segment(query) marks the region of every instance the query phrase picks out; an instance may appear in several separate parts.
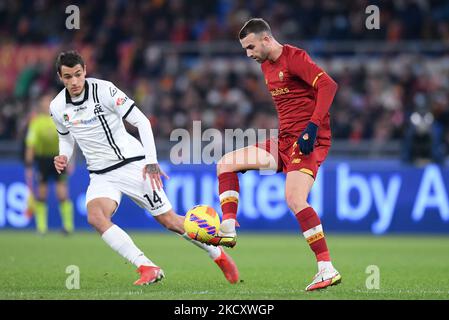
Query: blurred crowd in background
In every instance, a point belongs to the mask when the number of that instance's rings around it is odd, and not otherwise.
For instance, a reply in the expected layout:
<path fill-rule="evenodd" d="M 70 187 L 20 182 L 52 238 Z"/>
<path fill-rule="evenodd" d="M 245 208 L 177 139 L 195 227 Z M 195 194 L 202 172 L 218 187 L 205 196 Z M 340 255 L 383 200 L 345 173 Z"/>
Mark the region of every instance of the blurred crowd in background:
<path fill-rule="evenodd" d="M 0 1 L 0 46 L 46 46 L 52 54 L 22 67 L 14 77 L 13 86 L 0 88 L 0 140 L 22 141 L 28 121 L 39 95 L 49 90 L 55 90 L 55 94 L 62 88 L 57 80 L 54 67 L 54 59 L 59 49 L 83 48 L 89 76 L 110 80 L 130 96 L 150 119 L 157 139 L 161 141 L 169 139 L 171 131 L 176 128 L 191 128 L 193 120 L 202 120 L 202 128 L 277 128 L 275 109 L 258 65 L 246 57 L 244 51 L 204 55 L 175 49 L 166 50 L 168 44 L 181 46 L 188 43 L 211 44 L 217 41 L 229 41 L 238 46 L 237 33 L 248 18 L 256 16 L 264 17 L 270 24 L 276 38 L 282 42 L 294 44 L 341 41 L 392 43 L 403 41 L 431 41 L 449 45 L 449 2 L 428 0 L 405 1 L 343 1 L 331 0 L 277 1 L 259 0 L 239 1 L 221 0 L 81 1 Z M 412 53 L 380 54 L 372 56 L 328 54 L 323 55 L 308 52 L 339 84 L 339 90 L 330 111 L 334 140 L 342 139 L 356 145 L 368 140 L 375 141 L 381 145 L 391 141 L 401 141 L 403 160 L 410 161 L 418 154 L 428 155 L 434 162 L 442 162 L 448 153 L 449 137 L 449 55 L 443 52 L 435 55 Z M 379 5 L 382 27 L 378 30 L 366 30 L 365 25 L 365 8 L 371 4 Z M 78 5 L 81 13 L 80 30 L 65 30 L 65 8 L 72 4 Z"/>
<path fill-rule="evenodd" d="M 392 1 L 342 0 L 151 0 L 144 1 L 132 0 L 63 1 L 51 0 L 18 1 L 10 0 L 0 0 L 0 36 L 21 43 L 35 43 L 76 42 L 91 43 L 101 47 L 103 51 L 111 51 L 119 42 L 139 38 L 144 41 L 170 41 L 178 43 L 189 41 L 210 42 L 220 40 L 234 40 L 244 21 L 251 16 L 260 16 L 269 21 L 274 33 L 290 39 L 351 40 L 362 40 L 373 39 L 389 41 L 395 41 L 403 39 L 435 39 L 449 41 L 449 2 L 439 0 L 396 0 Z M 62 14 L 68 5 L 76 5 L 80 8 L 82 29 L 76 33 L 68 33 L 64 28 L 66 15 Z M 380 8 L 382 28 L 376 32 L 366 32 L 365 23 L 365 8 L 373 4 Z"/>

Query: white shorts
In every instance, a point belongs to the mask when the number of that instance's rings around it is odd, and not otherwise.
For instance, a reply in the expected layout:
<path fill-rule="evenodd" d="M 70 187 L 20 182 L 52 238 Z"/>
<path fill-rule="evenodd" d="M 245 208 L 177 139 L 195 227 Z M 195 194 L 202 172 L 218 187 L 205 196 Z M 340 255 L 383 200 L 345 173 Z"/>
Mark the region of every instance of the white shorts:
<path fill-rule="evenodd" d="M 145 165 L 144 160 L 129 163 L 121 167 L 102 174 L 90 173 L 90 183 L 86 193 L 86 206 L 89 201 L 98 198 L 109 198 L 120 204 L 122 194 L 126 195 L 134 201 L 139 206 L 147 210 L 154 216 L 160 215 L 172 209 L 172 207 L 163 189 L 159 190 L 153 190 L 149 178 L 143 181 L 142 171 Z"/>

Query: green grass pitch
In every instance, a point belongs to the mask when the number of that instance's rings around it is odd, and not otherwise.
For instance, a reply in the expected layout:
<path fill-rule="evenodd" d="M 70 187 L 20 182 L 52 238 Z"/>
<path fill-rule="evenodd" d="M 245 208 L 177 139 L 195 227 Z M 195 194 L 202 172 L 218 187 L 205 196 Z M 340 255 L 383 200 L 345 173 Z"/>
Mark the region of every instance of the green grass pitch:
<path fill-rule="evenodd" d="M 212 299 L 230 300 L 239 299 L 247 300 L 308 299 L 449 299 L 449 237 L 439 236 L 389 236 L 379 237 L 364 235 L 343 235 L 331 234 L 326 237 L 336 268 L 342 273 L 342 284 L 321 291 L 305 292 L 304 289 L 316 271 L 314 256 L 301 236 L 292 234 L 261 234 L 240 232 L 237 247 L 228 251 L 234 258 L 239 267 L 242 281 L 235 285 L 228 284 L 217 267 L 204 252 L 172 233 L 131 232 L 134 241 L 150 258 L 164 269 L 166 277 L 163 281 L 149 286 L 137 287 L 132 284 L 137 278 L 135 268 L 110 249 L 96 233 L 80 232 L 68 237 L 53 233 L 41 237 L 31 232 L 4 231 L 0 232 L 0 299 L 160 299 L 165 300 Z M 80 271 L 80 289 L 66 289 L 66 279 L 70 276 L 65 269 L 71 265 L 76 265 Z M 367 289 L 366 284 L 369 275 L 366 271 L 369 265 L 378 266 L 380 274 L 379 289 Z"/>

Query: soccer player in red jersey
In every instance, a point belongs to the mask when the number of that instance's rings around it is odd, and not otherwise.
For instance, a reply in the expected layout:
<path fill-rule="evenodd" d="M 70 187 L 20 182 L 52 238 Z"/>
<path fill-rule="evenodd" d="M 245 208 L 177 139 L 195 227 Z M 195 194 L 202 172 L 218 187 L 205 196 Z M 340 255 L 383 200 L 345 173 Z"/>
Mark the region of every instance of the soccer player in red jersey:
<path fill-rule="evenodd" d="M 279 117 L 279 134 L 277 138 L 273 138 L 261 143 L 227 153 L 217 164 L 217 174 L 219 181 L 219 194 L 223 217 L 219 235 L 212 240 L 212 244 L 233 247 L 236 243 L 236 218 L 239 194 L 239 183 L 237 173 L 253 169 L 269 169 L 286 172 L 286 184 L 285 195 L 288 206 L 294 212 L 304 236 L 316 256 L 318 267 L 318 272 L 310 285 L 305 288 L 309 291 L 324 288 L 341 282 L 341 276 L 332 264 L 319 216 L 307 202 L 307 198 L 315 179 L 319 167 L 327 156 L 331 143 L 329 109 L 337 90 L 337 83 L 316 65 L 304 50 L 287 44 L 282 45 L 273 38 L 270 27 L 267 22 L 259 18 L 255 18 L 246 22 L 239 33 L 240 42 L 249 57 L 260 63 L 266 84 L 272 96 Z"/>

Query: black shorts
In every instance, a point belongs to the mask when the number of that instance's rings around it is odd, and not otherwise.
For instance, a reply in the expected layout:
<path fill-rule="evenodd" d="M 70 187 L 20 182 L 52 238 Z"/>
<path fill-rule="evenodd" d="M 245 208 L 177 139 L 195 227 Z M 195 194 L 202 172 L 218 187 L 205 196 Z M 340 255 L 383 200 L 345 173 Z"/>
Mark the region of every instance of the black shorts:
<path fill-rule="evenodd" d="M 59 181 L 63 181 L 67 178 L 65 174 L 58 174 L 54 166 L 54 162 L 53 157 L 36 157 L 37 170 L 36 174 L 37 180 L 40 183 L 45 183 L 51 180 Z"/>

